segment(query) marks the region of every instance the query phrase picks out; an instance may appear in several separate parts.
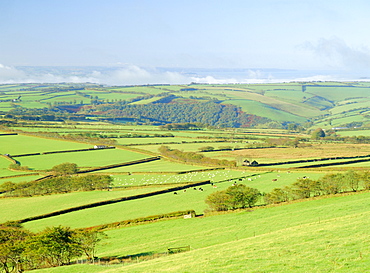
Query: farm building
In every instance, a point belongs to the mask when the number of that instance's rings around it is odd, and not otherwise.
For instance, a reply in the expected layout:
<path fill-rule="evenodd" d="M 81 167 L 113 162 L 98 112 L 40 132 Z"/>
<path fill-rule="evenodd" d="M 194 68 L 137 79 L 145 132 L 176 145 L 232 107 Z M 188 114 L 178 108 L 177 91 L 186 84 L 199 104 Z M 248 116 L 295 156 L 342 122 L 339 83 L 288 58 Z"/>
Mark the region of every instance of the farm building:
<path fill-rule="evenodd" d="M 96 145 L 95 144 L 94 149 L 104 149 L 108 147 L 105 145 Z"/>

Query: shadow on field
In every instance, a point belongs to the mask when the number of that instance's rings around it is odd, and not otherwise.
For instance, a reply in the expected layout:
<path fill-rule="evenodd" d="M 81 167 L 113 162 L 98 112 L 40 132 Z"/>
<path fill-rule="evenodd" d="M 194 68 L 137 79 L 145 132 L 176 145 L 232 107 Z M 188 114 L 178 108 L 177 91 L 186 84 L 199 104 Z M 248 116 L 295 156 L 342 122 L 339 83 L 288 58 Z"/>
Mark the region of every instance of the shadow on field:
<path fill-rule="evenodd" d="M 164 256 L 166 256 L 169 254 L 166 252 L 162 253 L 158 253 L 151 251 L 149 252 L 144 252 L 125 256 L 121 256 L 117 255 L 112 256 L 100 257 L 99 259 L 99 263 L 102 264 L 121 264 L 136 263 L 148 260 L 150 260 Z"/>

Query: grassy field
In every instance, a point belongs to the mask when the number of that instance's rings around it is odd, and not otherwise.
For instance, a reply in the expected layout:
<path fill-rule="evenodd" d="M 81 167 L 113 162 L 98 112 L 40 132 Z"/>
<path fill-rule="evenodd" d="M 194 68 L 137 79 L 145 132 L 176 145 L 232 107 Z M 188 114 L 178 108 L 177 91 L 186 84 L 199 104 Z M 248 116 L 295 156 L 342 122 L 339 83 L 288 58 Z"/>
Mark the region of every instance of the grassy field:
<path fill-rule="evenodd" d="M 300 122 L 304 121 L 304 118 L 298 116 L 293 114 L 282 111 L 274 107 L 269 106 L 268 104 L 264 104 L 264 103 L 251 100 L 245 100 L 239 99 L 241 100 L 231 100 L 225 101 L 225 102 L 236 105 L 242 108 L 245 112 L 250 114 L 257 113 L 261 113 L 260 116 L 280 121 L 289 120 L 296 122 Z"/>
<path fill-rule="evenodd" d="M 54 166 L 65 162 L 76 163 L 80 167 L 97 167 L 132 161 L 147 158 L 151 156 L 143 154 L 133 152 L 120 149 L 100 149 L 102 150 L 85 151 L 69 153 L 62 153 L 41 155 L 22 157 L 16 158 L 22 165 L 27 166 L 33 169 L 40 170 L 45 170 L 50 169 Z"/>
<path fill-rule="evenodd" d="M 204 153 L 207 157 L 223 158 L 231 160 L 240 157 L 247 158 L 250 160 L 255 160 L 260 163 L 265 163 L 287 161 L 291 160 L 308 159 L 332 157 L 359 155 L 370 155 L 370 144 L 354 145 L 355 144 L 322 143 L 312 144 L 312 147 L 294 148 L 274 148 L 252 149 L 245 149 L 232 151 L 214 152 L 210 152 Z"/>
<path fill-rule="evenodd" d="M 128 255 L 147 255 L 151 253 L 164 252 L 170 247 L 190 245 L 191 251 L 134 264 L 107 267 L 103 266 L 81 265 L 34 271 L 38 272 L 177 272 L 336 272 L 366 272 L 370 262 L 370 247 L 367 230 L 370 223 L 370 193 L 360 194 L 301 202 L 275 207 L 258 209 L 250 211 L 200 218 L 173 220 L 107 231 L 108 239 L 101 244 L 97 256 L 102 257 L 107 256 L 122 257 Z"/>
<path fill-rule="evenodd" d="M 319 199 L 266 208 L 259 207 L 263 202 L 262 198 L 254 209 L 219 215 L 172 220 L 106 231 L 109 237 L 98 248 L 98 257 L 119 257 L 130 255 L 139 260 L 153 253 L 163 253 L 170 247 L 190 245 L 192 251 L 136 264 L 105 267 L 101 266 L 71 266 L 34 272 L 262 272 L 366 272 L 370 266 L 368 230 L 370 211 L 370 193 L 365 193 Z M 191 209 L 202 215 L 208 208 L 205 199 L 210 193 L 227 188 L 237 182 L 266 193 L 275 188 L 291 185 L 300 177 L 305 176 L 315 180 L 328 173 L 349 170 L 369 170 L 370 162 L 305 170 L 290 169 L 304 164 L 294 164 L 262 168 L 240 167 L 230 170 L 206 170 L 213 167 L 180 163 L 163 158 L 161 160 L 95 172 L 112 175 L 114 191 L 75 192 L 66 194 L 16 198 L 0 198 L 0 206 L 5 208 L 0 214 L 0 222 L 25 218 L 85 204 L 162 189 L 189 182 L 209 180 L 215 184 L 178 191 L 176 195 L 171 193 L 97 207 L 26 223 L 24 227 L 37 232 L 48 226 L 66 225 L 74 228 L 87 227 L 153 215 Z M 77 92 L 65 83 L 58 92 L 51 91 L 55 85 L 0 85 L 1 100 L 22 95 L 22 99 L 13 103 L 23 107 L 31 108 L 59 104 L 90 103 L 90 99 L 99 99 L 102 109 L 106 103 L 124 100 L 127 104 L 137 97 L 146 98 L 133 104 L 150 103 L 168 95 L 206 100 L 217 99 L 219 103 L 230 103 L 240 106 L 245 112 L 268 117 L 275 121 L 298 122 L 312 121 L 311 128 L 322 127 L 327 129 L 356 121 L 368 122 L 368 83 L 338 83 L 327 82 L 323 83 L 306 83 L 251 85 L 204 85 L 170 86 L 100 87 L 92 85 Z M 306 146 L 297 148 L 279 148 L 247 149 L 201 153 L 207 157 L 234 160 L 240 163 L 245 159 L 266 163 L 301 159 L 370 155 L 370 144 L 349 144 L 310 140 L 309 130 L 302 134 L 281 129 L 240 128 L 228 129 L 209 129 L 190 131 L 168 131 L 152 125 L 137 126 L 96 122 L 85 123 L 68 120 L 64 122 L 29 122 L 14 124 L 9 128 L 33 132 L 54 132 L 64 135 L 91 132 L 117 141 L 117 149 L 21 157 L 14 157 L 24 166 L 44 171 L 60 163 L 72 162 L 83 168 L 102 166 L 131 161 L 158 155 L 158 149 L 163 143 L 173 149 L 198 152 L 200 148 L 207 146 L 218 148 L 228 146 L 243 148 L 254 142 L 264 142 L 264 138 L 297 137 L 307 138 Z M 20 134 L 15 136 L 1 136 L 0 154 L 18 154 L 90 148 L 95 144 L 90 138 L 90 144 Z M 13 177 L 26 172 L 9 171 L 10 161 L 0 157 L 0 184 L 9 181 L 17 183 L 37 179 L 40 175 Z M 118 138 L 130 134 L 154 135 L 169 133 L 175 137 Z M 369 135 L 370 130 L 337 131 L 344 136 Z M 12 103 L 2 102 L 0 106 L 1 111 L 13 107 Z M 183 143 L 192 141 L 210 141 L 207 143 Z M 128 147 L 120 146 L 130 144 L 147 144 Z M 228 142 L 216 142 L 224 137 Z M 185 170 L 191 173 L 176 174 Z M 189 87 L 196 90 L 186 91 Z M 345 161 L 340 159 L 329 162 Z"/>
<path fill-rule="evenodd" d="M 337 134 L 341 136 L 370 136 L 370 130 L 353 130 L 349 131 L 343 130 L 339 130 L 341 131 L 337 131 Z"/>
<path fill-rule="evenodd" d="M 43 152 L 59 150 L 66 150 L 75 149 L 92 148 L 93 145 L 60 140 L 51 139 L 22 135 L 12 135 L 8 136 L 1 136 L 0 154 L 21 154 Z"/>
<path fill-rule="evenodd" d="M 215 183 L 216 188 L 210 185 L 202 185 L 203 191 L 191 188 L 185 191 L 179 191 L 177 195 L 170 193 L 149 197 L 142 199 L 127 201 L 84 210 L 25 223 L 25 227 L 32 230 L 39 230 L 47 226 L 51 226 L 60 224 L 70 226 L 74 228 L 94 226 L 99 224 L 108 223 L 141 217 L 166 213 L 183 210 L 193 209 L 199 214 L 203 213 L 207 206 L 204 200 L 210 194 L 218 190 L 222 190 L 232 185 L 236 181 L 229 181 L 230 178 L 246 177 L 237 183 L 242 183 L 248 186 L 257 188 L 262 192 L 266 192 L 270 191 L 274 188 L 289 185 L 295 181 L 299 177 L 310 175 L 312 179 L 317 178 L 323 174 L 317 173 L 300 172 L 292 173 L 264 173 L 248 178 L 251 174 L 243 172 L 238 172 L 216 171 L 202 176 L 198 173 L 195 178 L 205 178 L 204 180 L 210 180 Z M 161 183 L 152 183 L 152 185 L 158 185 Z M 148 179 L 154 179 L 149 176 Z"/>
<path fill-rule="evenodd" d="M 136 188 L 121 190 L 109 191 L 76 192 L 64 194 L 57 194 L 44 196 L 28 197 L 6 198 L 0 198 L 0 206 L 8 209 L 0 211 L 0 222 L 4 222 L 10 220 L 17 220 L 33 216 L 35 216 L 60 210 L 90 203 L 113 199 L 158 190 L 164 187 L 143 187 L 141 188 Z M 33 209 L 30 211 L 30 206 Z"/>
<path fill-rule="evenodd" d="M 31 84 L 19 85 L 2 85 L 0 97 L 4 101 L 0 103 L 0 109 L 7 111 L 15 107 L 36 108 L 44 108 L 53 105 L 90 104 L 92 99 L 97 99 L 105 103 L 111 103 L 119 101 L 124 101 L 135 104 L 145 104 L 154 102 L 164 96 L 171 95 L 187 98 L 216 99 L 225 103 L 239 106 L 248 113 L 269 118 L 276 121 L 295 122 L 303 123 L 309 119 L 323 119 L 327 113 L 350 115 L 351 111 L 358 109 L 362 111 L 367 108 L 369 102 L 368 93 L 368 86 L 367 82 L 357 83 L 346 83 L 325 82 L 321 83 L 292 83 L 270 84 L 205 85 L 157 86 L 104 87 L 82 84 L 78 87 L 84 87 L 83 91 L 74 91 L 75 86 L 67 84 L 55 84 L 35 85 Z M 337 120 L 338 125 L 342 125 L 344 121 Z M 19 96 L 23 96 L 19 100 L 13 101 Z M 335 117 L 331 124 L 336 124 Z M 146 97 L 145 100 L 139 97 Z"/>

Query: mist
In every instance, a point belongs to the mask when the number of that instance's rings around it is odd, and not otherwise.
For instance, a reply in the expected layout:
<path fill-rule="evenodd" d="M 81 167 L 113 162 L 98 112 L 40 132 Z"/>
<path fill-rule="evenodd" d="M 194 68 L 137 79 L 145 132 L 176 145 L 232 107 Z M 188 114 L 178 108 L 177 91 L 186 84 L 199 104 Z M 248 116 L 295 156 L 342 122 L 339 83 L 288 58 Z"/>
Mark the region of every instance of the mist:
<path fill-rule="evenodd" d="M 194 83 L 217 84 L 258 83 L 271 83 L 301 81 L 333 81 L 350 80 L 355 81 L 361 79 L 363 81 L 367 74 L 356 74 L 341 70 L 335 71 L 309 71 L 274 69 L 221 69 L 179 68 L 145 68 L 130 64 L 122 65 L 118 67 L 45 67 L 31 66 L 13 67 L 0 64 L 0 84 L 25 83 L 59 83 L 63 82 L 74 83 L 93 83 L 107 85 L 135 85 L 158 84 L 187 84 Z M 347 57 L 346 61 L 350 62 L 350 59 L 363 59 L 358 61 L 363 67 L 367 64 L 366 58 L 368 57 L 349 50 L 340 43 L 341 52 L 347 52 Z M 325 54 L 326 48 L 331 46 L 322 41 L 322 44 L 312 48 L 319 50 L 321 54 Z"/>
<path fill-rule="evenodd" d="M 330 38 L 321 38 L 315 43 L 310 42 L 306 42 L 303 46 L 304 48 L 313 52 L 315 56 L 319 58 L 322 62 L 326 62 L 329 66 L 342 69 L 356 71 L 362 71 L 370 68 L 370 51 L 366 46 L 360 47 L 354 47 L 350 46 L 343 40 L 335 36 Z"/>

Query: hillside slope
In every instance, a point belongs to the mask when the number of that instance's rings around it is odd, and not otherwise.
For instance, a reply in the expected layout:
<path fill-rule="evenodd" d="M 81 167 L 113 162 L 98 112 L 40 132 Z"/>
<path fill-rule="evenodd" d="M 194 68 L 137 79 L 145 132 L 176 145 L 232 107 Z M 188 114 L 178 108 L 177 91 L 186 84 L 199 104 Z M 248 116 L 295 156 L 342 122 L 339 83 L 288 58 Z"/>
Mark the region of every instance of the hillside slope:
<path fill-rule="evenodd" d="M 368 227 L 370 223 L 370 193 L 366 193 L 307 201 L 274 207 L 257 209 L 252 212 L 241 212 L 202 218 L 195 218 L 186 220 L 180 219 L 108 231 L 108 238 L 100 248 L 98 255 L 116 257 L 149 253 L 162 252 L 171 247 L 190 245 L 192 250 L 188 252 L 167 256 L 140 263 L 128 265 L 115 265 L 110 267 L 86 265 L 71 266 L 37 271 L 34 272 L 173 272 L 329 272 L 366 272 L 370 266 L 370 247 L 368 233 Z"/>

